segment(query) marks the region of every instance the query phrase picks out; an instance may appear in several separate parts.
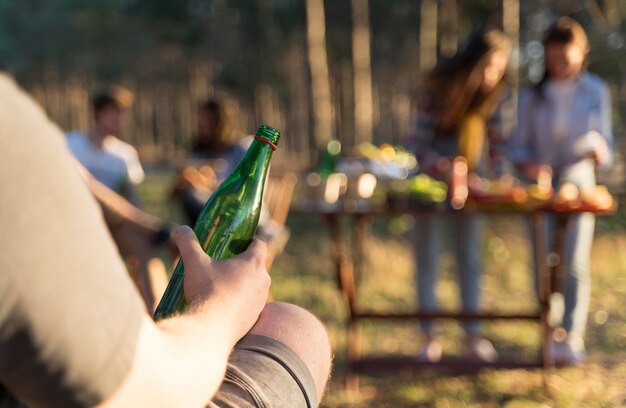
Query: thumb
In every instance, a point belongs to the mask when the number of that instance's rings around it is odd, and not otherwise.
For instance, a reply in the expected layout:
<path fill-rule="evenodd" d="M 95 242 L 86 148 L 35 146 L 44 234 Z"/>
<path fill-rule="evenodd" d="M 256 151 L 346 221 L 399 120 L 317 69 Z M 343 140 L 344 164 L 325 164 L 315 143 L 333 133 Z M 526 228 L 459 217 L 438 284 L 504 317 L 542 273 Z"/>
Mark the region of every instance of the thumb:
<path fill-rule="evenodd" d="M 190 266 L 195 263 L 199 263 L 203 257 L 206 257 L 206 255 L 201 247 L 193 230 L 188 226 L 184 225 L 179 227 L 175 230 L 174 237 L 177 246 L 179 250 L 184 263 Z"/>

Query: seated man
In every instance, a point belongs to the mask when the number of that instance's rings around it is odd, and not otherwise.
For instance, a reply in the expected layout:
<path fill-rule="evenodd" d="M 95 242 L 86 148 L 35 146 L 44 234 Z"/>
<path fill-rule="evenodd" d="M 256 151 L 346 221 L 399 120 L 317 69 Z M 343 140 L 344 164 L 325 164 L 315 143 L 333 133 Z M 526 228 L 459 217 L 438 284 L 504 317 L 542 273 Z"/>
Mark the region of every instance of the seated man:
<path fill-rule="evenodd" d="M 120 140 L 128 110 L 133 106 L 134 95 L 124 87 L 112 86 L 92 98 L 93 127 L 86 131 L 71 131 L 66 134 L 68 145 L 71 151 L 80 163 L 98 180 L 114 191 L 121 195 L 135 205 L 139 205 L 135 189 L 144 179 L 145 175 L 136 150 L 132 145 Z"/>
<path fill-rule="evenodd" d="M 134 147 L 119 139 L 122 133 L 126 113 L 132 106 L 134 97 L 130 91 L 121 87 L 110 87 L 92 99 L 93 127 L 87 131 L 72 131 L 67 133 L 67 143 L 72 153 L 84 168 L 83 175 L 90 189 L 102 207 L 106 223 L 120 252 L 127 262 L 131 275 L 149 310 L 154 309 L 164 290 L 167 279 L 164 265 L 156 255 L 156 246 L 169 240 L 169 229 L 159 220 L 148 216 L 132 217 L 121 216 L 126 213 L 118 208 L 137 206 L 139 201 L 135 187 L 144 180 L 144 172 Z M 139 209 L 128 214 L 140 214 Z M 150 217 L 155 221 L 143 222 Z M 122 196 L 116 200 L 115 195 Z M 121 198 L 127 200 L 126 205 Z"/>
<path fill-rule="evenodd" d="M 235 101 L 229 98 L 211 99 L 199 105 L 197 113 L 197 130 L 190 150 L 189 163 L 182 171 L 176 183 L 173 195 L 180 203 L 189 224 L 194 224 L 205 203 L 214 189 L 227 178 L 243 157 L 252 138 L 246 137 L 240 126 L 239 112 Z"/>
<path fill-rule="evenodd" d="M 28 406 L 37 407 L 101 406 L 106 407 L 169 407 L 232 406 L 315 407 L 321 397 L 330 368 L 330 351 L 327 336 L 320 322 L 302 308 L 282 303 L 265 304 L 270 280 L 264 265 L 265 245 L 257 239 L 243 254 L 225 261 L 212 260 L 202 250 L 190 228 L 182 227 L 174 236 L 186 266 L 185 294 L 191 306 L 187 312 L 155 323 L 147 312 L 132 284 L 106 230 L 100 210 L 82 180 L 67 150 L 61 133 L 37 106 L 5 76 L 0 75 L 0 150 L 4 158 L 0 163 L 0 223 L 5 231 L 0 262 L 0 384 Z"/>

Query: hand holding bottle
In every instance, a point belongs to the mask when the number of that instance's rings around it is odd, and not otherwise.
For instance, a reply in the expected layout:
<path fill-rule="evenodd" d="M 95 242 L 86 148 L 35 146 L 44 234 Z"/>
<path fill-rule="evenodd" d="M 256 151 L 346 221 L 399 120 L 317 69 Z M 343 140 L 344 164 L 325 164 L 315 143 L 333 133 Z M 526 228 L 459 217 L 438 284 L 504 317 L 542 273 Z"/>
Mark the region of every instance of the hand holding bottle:
<path fill-rule="evenodd" d="M 258 130 L 250 147 L 235 169 L 213 193 L 204 206 L 194 226 L 194 232 L 202 244 L 203 251 L 213 259 L 228 259 L 245 251 L 253 240 L 254 234 L 257 228 L 261 211 L 263 192 L 272 154 L 280 137 L 280 132 L 263 124 Z M 184 261 L 178 261 L 167 287 L 153 316 L 158 320 L 176 312 L 184 311 L 188 306 L 184 292 L 186 288 Z"/>
<path fill-rule="evenodd" d="M 227 311 L 232 314 L 231 318 L 234 324 L 234 337 L 235 342 L 249 331 L 256 321 L 266 302 L 271 279 L 265 267 L 266 244 L 259 240 L 254 240 L 245 252 L 241 254 L 225 260 L 212 259 L 204 252 L 191 228 L 184 226 L 176 230 L 175 239 L 185 265 L 184 292 L 191 309 L 199 307 L 213 307 L 215 302 L 228 302 Z"/>

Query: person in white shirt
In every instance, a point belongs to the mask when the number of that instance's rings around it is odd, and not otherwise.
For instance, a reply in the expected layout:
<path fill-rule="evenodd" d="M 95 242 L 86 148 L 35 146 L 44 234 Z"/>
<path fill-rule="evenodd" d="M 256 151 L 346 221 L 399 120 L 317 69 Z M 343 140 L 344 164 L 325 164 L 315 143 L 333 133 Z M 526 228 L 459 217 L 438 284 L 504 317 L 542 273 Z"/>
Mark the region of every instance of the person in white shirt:
<path fill-rule="evenodd" d="M 68 145 L 73 154 L 77 159 L 96 179 L 135 204 L 139 203 L 134 188 L 143 181 L 145 175 L 135 148 L 129 144 L 119 139 L 122 133 L 125 116 L 127 111 L 132 105 L 134 97 L 130 91 L 121 87 L 112 87 L 92 98 L 92 104 L 94 119 L 94 126 L 88 131 L 71 131 L 66 134 Z"/>
<path fill-rule="evenodd" d="M 66 134 L 68 146 L 74 156 L 82 166 L 81 173 L 92 193 L 102 208 L 104 217 L 119 250 L 126 260 L 133 279 L 149 310 L 154 309 L 167 284 L 167 277 L 163 262 L 155 255 L 159 245 L 170 241 L 169 227 L 157 218 L 143 213 L 138 207 L 139 202 L 135 187 L 143 181 L 145 175 L 135 148 L 120 139 L 127 111 L 132 107 L 134 97 L 130 91 L 125 88 L 114 86 L 96 95 L 92 100 L 94 120 L 92 128 L 87 131 L 71 131 Z"/>
<path fill-rule="evenodd" d="M 545 53 L 545 73 L 543 79 L 535 86 L 521 91 L 518 107 L 518 122 L 509 144 L 509 158 L 529 181 L 537 183 L 542 174 L 551 175 L 553 187 L 557 189 L 566 183 L 575 185 L 581 192 L 593 191 L 596 184 L 596 170 L 609 170 L 613 160 L 613 140 L 611 118 L 611 99 L 608 85 L 600 78 L 585 69 L 589 50 L 589 42 L 582 26 L 570 17 L 559 17 L 547 31 L 543 41 Z M 593 213 L 583 213 L 571 217 L 567 228 L 565 259 L 565 270 L 562 311 L 556 318 L 561 320 L 561 326 L 555 329 L 554 356 L 558 364 L 583 364 L 587 358 L 584 342 L 591 291 L 590 274 L 590 257 L 593 240 L 595 220 Z M 548 218 L 549 231 L 544 231 L 544 235 L 553 230 L 554 218 Z"/>

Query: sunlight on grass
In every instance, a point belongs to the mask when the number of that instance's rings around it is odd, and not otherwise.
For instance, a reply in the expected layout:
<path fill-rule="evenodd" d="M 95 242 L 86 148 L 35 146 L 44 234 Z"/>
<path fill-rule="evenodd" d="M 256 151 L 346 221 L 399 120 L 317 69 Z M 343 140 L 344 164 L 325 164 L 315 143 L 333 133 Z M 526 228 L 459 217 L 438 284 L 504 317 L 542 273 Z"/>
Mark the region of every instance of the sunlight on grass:
<path fill-rule="evenodd" d="M 345 303 L 337 292 L 327 231 L 315 227 L 315 220 L 292 217 L 290 224 L 293 234 L 284 254 L 277 259 L 273 277 L 273 288 L 276 298 L 291 301 L 310 308 L 321 317 L 329 329 L 336 355 L 335 372 L 323 404 L 327 407 L 599 407 L 619 406 L 626 401 L 622 385 L 626 380 L 626 309 L 622 308 L 626 287 L 624 255 L 618 248 L 626 248 L 626 233 L 614 231 L 598 234 L 592 256 L 593 292 L 587 341 L 591 360 L 586 369 L 558 369 L 548 375 L 546 387 L 541 370 L 484 370 L 475 375 L 453 376 L 431 370 L 374 373 L 362 376 L 360 393 L 356 395 L 346 393 L 343 382 L 345 342 L 344 321 L 346 316 Z M 503 312 L 525 311 L 532 312 L 538 307 L 533 287 L 534 282 L 530 272 L 529 249 L 523 220 L 497 218 L 490 220 L 485 232 L 483 298 L 483 307 Z M 403 237 L 391 236 L 382 228 L 375 228 L 365 244 L 366 254 L 360 265 L 364 272 L 358 276 L 359 308 L 389 311 L 409 311 L 415 308 L 415 287 L 413 283 L 413 256 L 408 242 Z M 418 322 L 397 324 L 378 322 L 362 322 L 363 350 L 367 354 L 415 355 L 419 350 L 421 339 Z M 491 322 L 484 325 L 485 335 L 493 341 L 501 356 L 536 360 L 539 356 L 540 332 L 536 322 Z M 460 306 L 453 258 L 448 253 L 441 262 L 440 280 L 435 292 L 443 308 L 456 311 Z M 438 326 L 443 338 L 444 353 L 453 356 L 462 356 L 462 331 L 456 322 L 440 322 Z"/>

